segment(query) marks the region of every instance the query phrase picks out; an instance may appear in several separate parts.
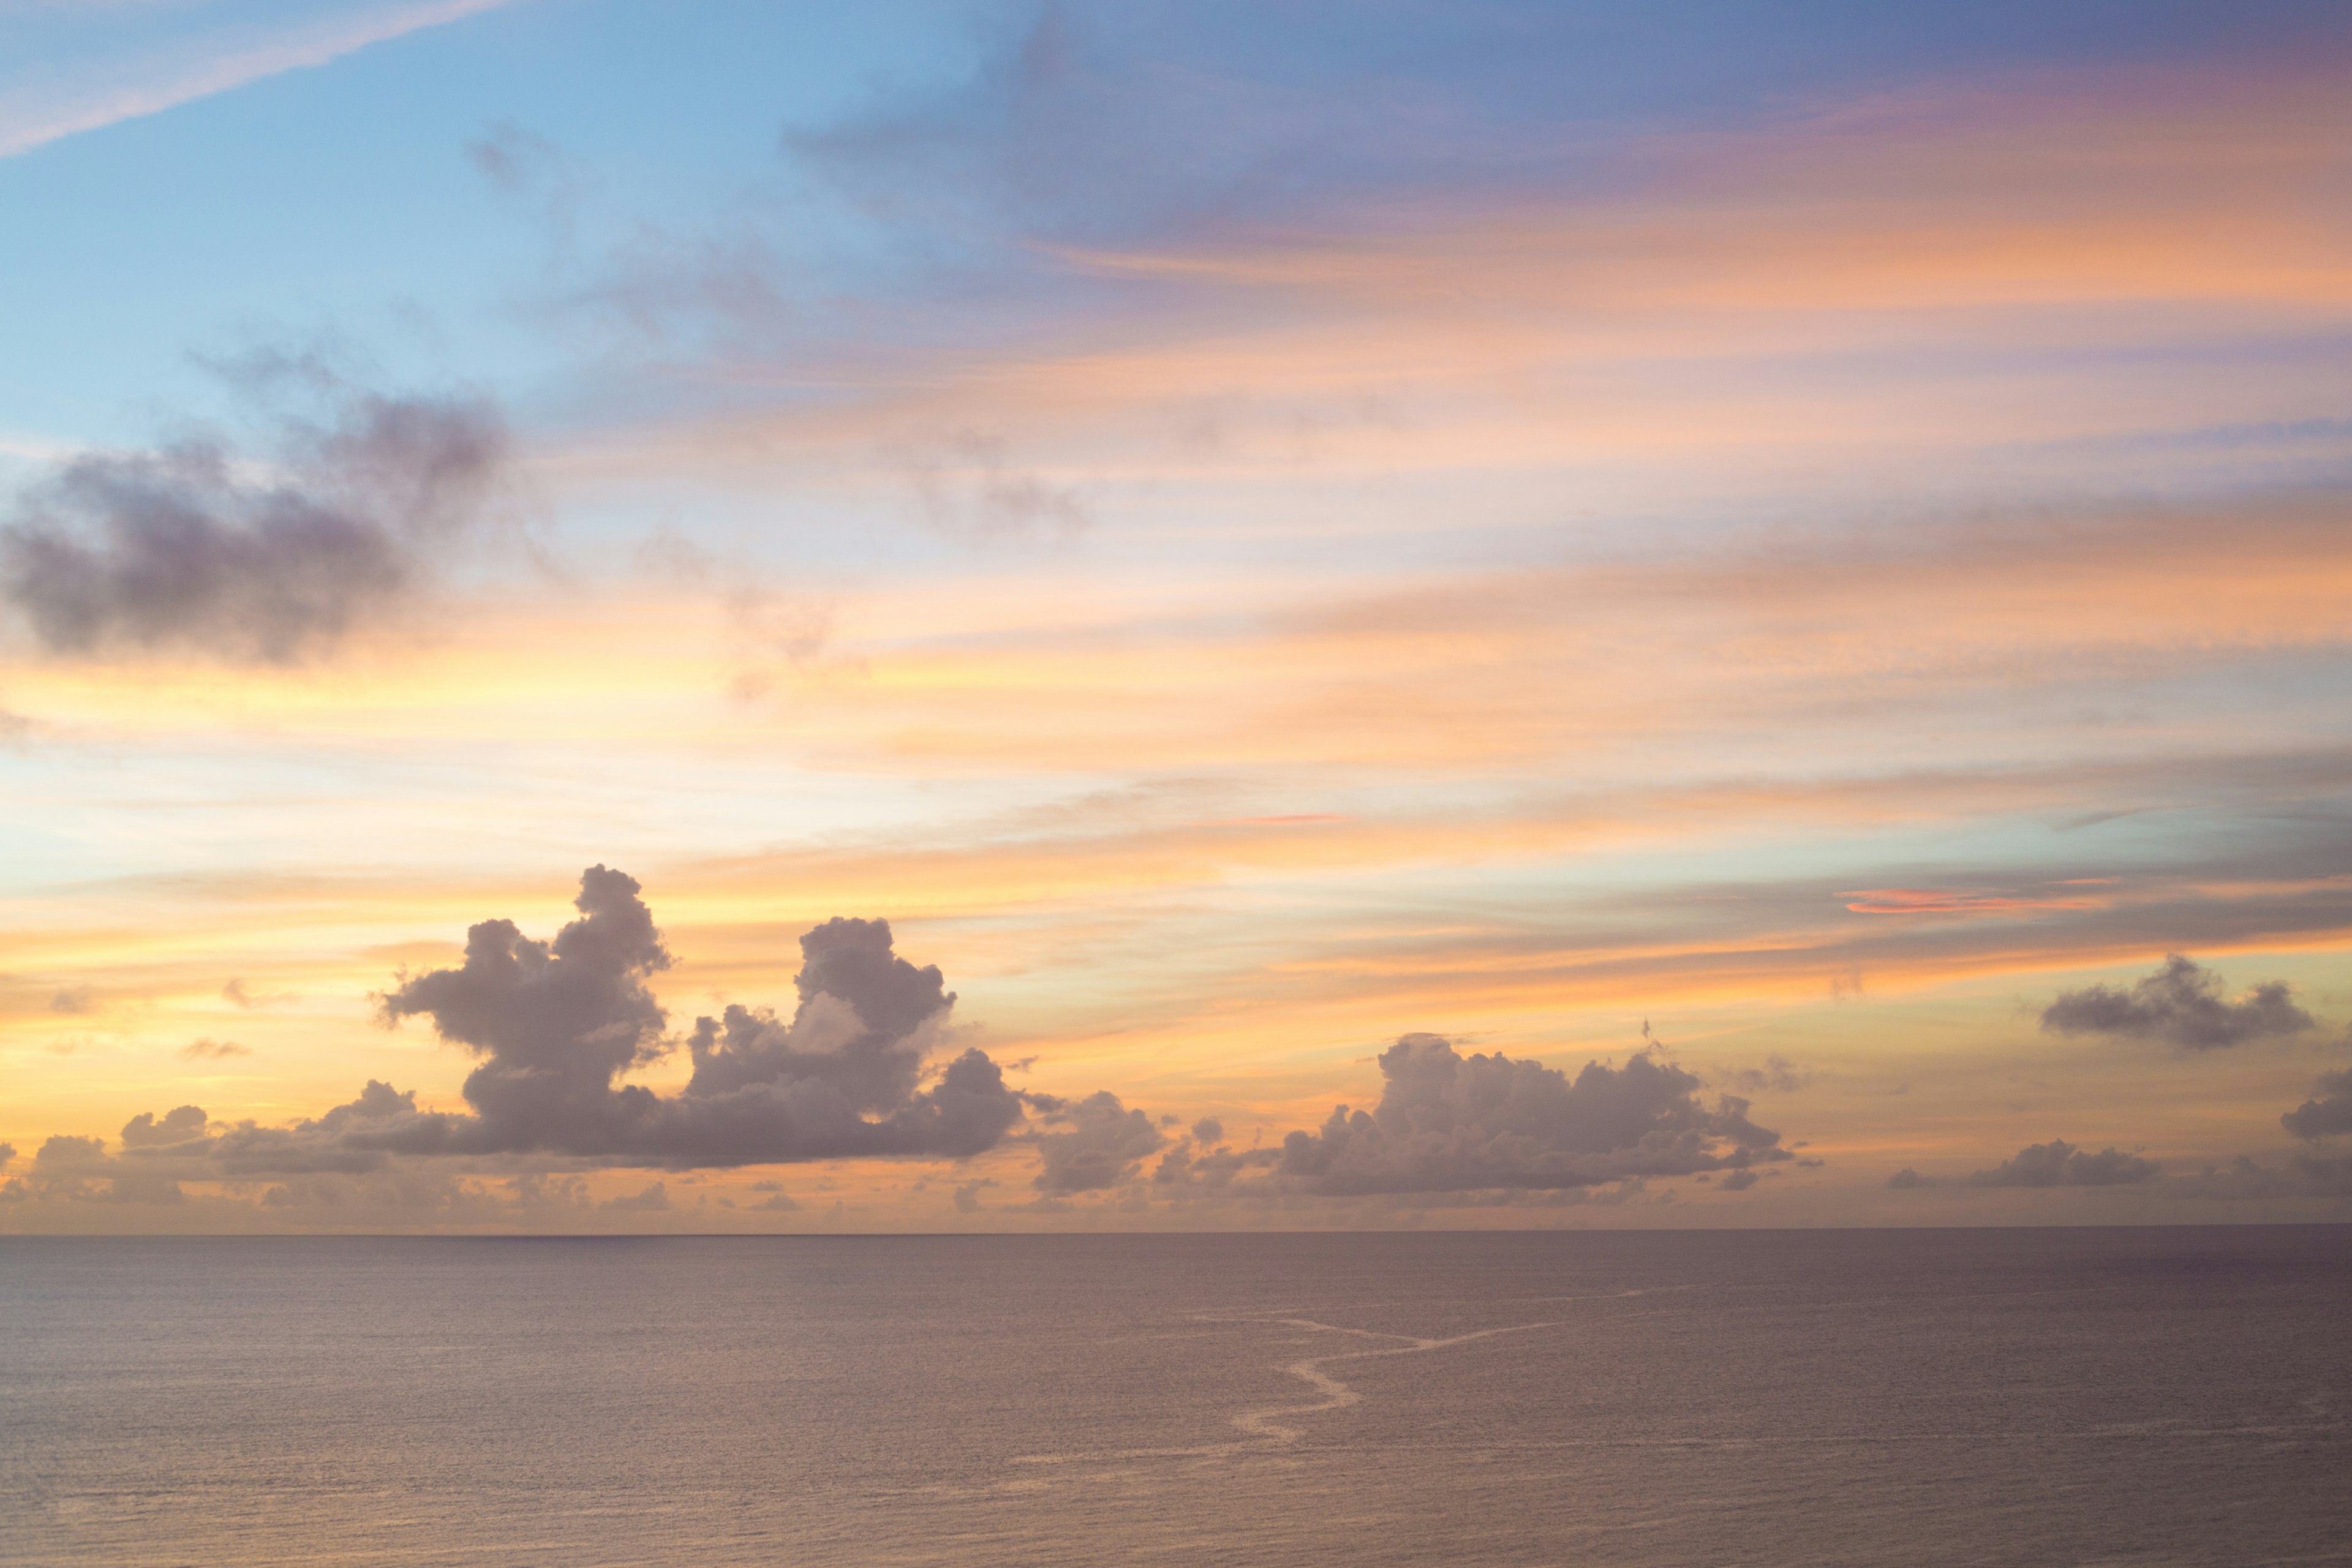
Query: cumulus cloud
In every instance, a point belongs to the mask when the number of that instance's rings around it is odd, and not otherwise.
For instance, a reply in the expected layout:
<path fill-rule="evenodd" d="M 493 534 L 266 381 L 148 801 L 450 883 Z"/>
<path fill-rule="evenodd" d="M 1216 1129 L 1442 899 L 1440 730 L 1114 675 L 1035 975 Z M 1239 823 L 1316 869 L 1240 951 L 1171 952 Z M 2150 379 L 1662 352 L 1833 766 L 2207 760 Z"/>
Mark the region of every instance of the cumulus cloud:
<path fill-rule="evenodd" d="M 1050 1120 L 1068 1125 L 1066 1131 L 1043 1132 L 1037 1139 L 1043 1166 L 1034 1184 L 1049 1196 L 1119 1187 L 1139 1179 L 1139 1161 L 1162 1148 L 1164 1138 L 1143 1110 L 1128 1108 L 1110 1091 L 1100 1091 L 1052 1111 Z"/>
<path fill-rule="evenodd" d="M 2265 982 L 2250 989 L 2237 1002 L 2227 1001 L 2220 976 L 2177 952 L 2127 990 L 2101 984 L 2062 994 L 2042 1013 L 2043 1029 L 2066 1034 L 2093 1033 L 2160 1041 L 2200 1051 L 2233 1047 L 2255 1038 L 2293 1034 L 2314 1026 L 2315 1019 L 2291 1000 L 2291 989 L 2284 981 Z"/>
<path fill-rule="evenodd" d="M 2047 1143 L 2030 1145 L 1992 1169 L 1978 1171 L 1959 1179 L 1964 1185 L 2000 1187 L 2102 1186 L 2141 1184 L 2158 1174 L 2158 1163 L 2109 1147 L 2094 1155 L 2061 1139 Z"/>
<path fill-rule="evenodd" d="M 182 648 L 236 660 L 283 663 L 308 658 L 410 595 L 431 577 L 446 548 L 476 520 L 504 468 L 509 444 L 502 419 L 488 403 L 459 397 L 392 397 L 349 390 L 315 365 L 269 361 L 254 374 L 263 379 L 295 377 L 328 390 L 335 409 L 326 423 L 286 420 L 267 458 L 256 461 L 213 437 L 193 437 L 146 451 L 83 454 L 22 498 L 15 520 L 0 529 L 0 601 L 15 610 L 44 647 L 58 654 L 89 657 L 119 649 Z"/>
<path fill-rule="evenodd" d="M 2313 1096 L 2297 1108 L 2282 1115 L 2280 1123 L 2288 1132 L 2301 1139 L 2313 1140 L 2352 1131 L 2352 1068 L 2324 1074 L 2315 1083 Z"/>
<path fill-rule="evenodd" d="M 1489 1189 L 1559 1190 L 1641 1177 L 1690 1174 L 1790 1158 L 1776 1133 L 1748 1121 L 1747 1100 L 1726 1094 L 1710 1107 L 1699 1099 L 1702 1079 L 1645 1050 L 1619 1068 L 1589 1061 L 1575 1076 L 1500 1054 L 1463 1056 L 1441 1036 L 1414 1034 L 1402 1037 L 1378 1058 L 1384 1082 L 1381 1101 L 1369 1112 L 1339 1106 L 1318 1131 L 1288 1133 L 1280 1149 L 1275 1173 L 1297 1190 L 1326 1194 L 1449 1193 Z"/>
<path fill-rule="evenodd" d="M 935 1071 L 930 1062 L 953 999 L 936 967 L 919 968 L 896 954 L 887 921 L 834 919 L 803 936 L 798 1005 L 789 1020 L 766 1008 L 729 1007 L 722 1018 L 699 1018 L 688 1041 L 696 1070 L 682 1091 L 667 1096 L 619 1079 L 667 1050 L 667 1015 L 646 984 L 671 959 L 635 879 L 598 866 L 583 873 L 575 919 L 548 940 L 531 939 L 503 919 L 472 927 L 462 964 L 405 976 L 380 1000 L 386 1019 L 427 1018 L 442 1037 L 482 1058 L 462 1086 L 467 1111 L 421 1110 L 413 1092 L 373 1079 L 353 1100 L 292 1126 L 268 1127 L 247 1121 L 213 1131 L 199 1106 L 140 1115 L 123 1129 L 118 1159 L 97 1138 L 51 1137 L 36 1158 L 36 1174 L 59 1180 L 131 1175 L 142 1180 L 289 1178 L 280 1205 L 326 1203 L 352 1188 L 325 1179 L 372 1177 L 415 1158 L 550 1156 L 602 1164 L 682 1169 L 877 1155 L 959 1158 L 988 1151 L 1023 1121 L 1025 1105 L 1061 1106 L 1013 1089 L 985 1053 L 966 1049 Z M 436 1187 L 433 1205 L 481 1205 Z M 1089 1133 L 1092 1101 L 1073 1131 Z"/>
<path fill-rule="evenodd" d="M 386 1017 L 428 1016 L 441 1035 L 485 1058 L 462 1087 L 473 1114 L 411 1113 L 348 1138 L 365 1146 L 408 1153 L 547 1152 L 682 1168 L 872 1155 L 971 1156 L 991 1148 L 1022 1120 L 1024 1100 L 982 1051 L 961 1052 L 929 1087 L 920 1087 L 926 1057 L 953 1001 L 935 967 L 919 969 L 895 954 L 887 921 L 835 919 L 803 935 L 799 1005 L 789 1021 L 768 1010 L 730 1006 L 720 1019 L 699 1018 L 688 1042 L 696 1069 L 684 1091 L 670 1097 L 615 1079 L 662 1053 L 665 1015 L 646 983 L 672 962 L 633 878 L 598 866 L 583 874 L 579 918 L 547 942 L 526 938 L 509 921 L 488 921 L 470 929 L 464 964 L 409 978 L 383 1000 Z"/>
<path fill-rule="evenodd" d="M 152 1113 L 142 1113 L 121 1128 L 121 1138 L 126 1149 L 169 1147 L 204 1138 L 207 1125 L 206 1112 L 194 1105 L 183 1105 L 158 1120 Z"/>

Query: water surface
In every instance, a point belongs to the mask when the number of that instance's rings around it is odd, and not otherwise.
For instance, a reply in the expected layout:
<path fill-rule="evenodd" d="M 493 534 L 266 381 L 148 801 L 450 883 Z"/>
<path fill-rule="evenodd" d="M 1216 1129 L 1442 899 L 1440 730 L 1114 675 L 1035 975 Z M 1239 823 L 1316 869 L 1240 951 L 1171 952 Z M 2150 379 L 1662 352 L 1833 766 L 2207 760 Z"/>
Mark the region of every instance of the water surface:
<path fill-rule="evenodd" d="M 472 1564 L 1539 1563 L 2250 1563 L 2352 1562 L 2352 1226 L 2001 1231 L 840 1238 L 0 1240 L 0 1561 L 12 1564 Z"/>

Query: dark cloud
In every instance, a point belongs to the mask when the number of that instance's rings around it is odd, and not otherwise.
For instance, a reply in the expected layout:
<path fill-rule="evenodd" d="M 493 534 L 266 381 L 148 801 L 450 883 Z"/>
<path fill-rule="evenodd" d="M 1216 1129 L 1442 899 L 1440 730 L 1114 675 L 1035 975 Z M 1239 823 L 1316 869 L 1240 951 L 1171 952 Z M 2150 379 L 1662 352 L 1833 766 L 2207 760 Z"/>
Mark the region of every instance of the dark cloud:
<path fill-rule="evenodd" d="M 420 1110 L 414 1093 L 372 1079 L 354 1100 L 289 1127 L 243 1121 L 215 1131 L 200 1106 L 139 1115 L 123 1128 L 119 1157 L 98 1138 L 51 1137 L 34 1159 L 40 1196 L 100 1196 L 88 1183 L 111 1177 L 157 1199 L 164 1181 L 285 1179 L 273 1206 L 422 1205 L 443 1215 L 488 1215 L 502 1200 L 468 1188 L 383 1186 L 417 1158 L 549 1156 L 603 1164 L 688 1168 L 879 1155 L 960 1158 L 986 1152 L 1023 1122 L 1025 1106 L 1058 1110 L 1070 1131 L 1047 1134 L 1048 1170 L 1080 1191 L 1100 1154 L 1137 1142 L 1123 1107 L 1107 1123 L 1102 1098 L 1067 1103 L 1008 1089 L 995 1062 L 975 1049 L 932 1066 L 953 999 L 936 967 L 917 967 L 896 954 L 887 921 L 833 919 L 803 936 L 798 1004 L 789 1020 L 766 1008 L 729 1007 L 722 1019 L 700 1018 L 688 1039 L 695 1072 L 681 1092 L 667 1096 L 619 1079 L 669 1049 L 666 1014 L 646 985 L 671 960 L 634 879 L 600 866 L 583 873 L 576 918 L 546 942 L 529 938 L 507 920 L 475 925 L 461 965 L 405 976 L 380 1001 L 387 1021 L 420 1016 L 482 1059 L 462 1086 L 467 1112 Z M 653 1207 L 644 1194 L 622 1206 Z"/>
<path fill-rule="evenodd" d="M 1924 1175 L 1913 1168 L 1906 1167 L 1894 1173 L 1888 1180 L 1887 1185 L 1891 1188 L 1901 1190 L 1919 1189 L 1937 1184 L 1934 1178 Z"/>
<path fill-rule="evenodd" d="M 1758 1173 L 1752 1169 L 1743 1169 L 1731 1172 L 1726 1175 L 1721 1184 L 1725 1191 L 1743 1191 L 1754 1185 L 1759 1178 Z"/>
<path fill-rule="evenodd" d="M 386 1017 L 429 1016 L 441 1035 L 485 1058 L 462 1088 L 474 1114 L 410 1113 L 344 1137 L 357 1146 L 406 1153 L 545 1152 L 681 1168 L 871 1155 L 968 1156 L 990 1149 L 1023 1119 L 1023 1100 L 984 1052 L 965 1050 L 927 1088 L 925 1064 L 953 1001 L 935 967 L 919 969 L 895 955 L 887 921 L 835 919 L 803 936 L 798 1005 L 789 1022 L 768 1010 L 730 1006 L 721 1019 L 699 1018 L 688 1042 L 696 1070 L 683 1092 L 667 1097 L 614 1079 L 663 1052 L 665 1015 L 646 982 L 671 963 L 634 879 L 599 866 L 583 874 L 577 919 L 547 942 L 526 938 L 509 921 L 485 921 L 470 930 L 464 965 L 408 978 L 383 1000 Z"/>
<path fill-rule="evenodd" d="M 1143 1110 L 1127 1108 L 1110 1091 L 1102 1091 L 1069 1103 L 1051 1114 L 1052 1120 L 1067 1125 L 1067 1131 L 1042 1132 L 1037 1141 L 1043 1165 L 1034 1185 L 1050 1196 L 1119 1187 L 1139 1179 L 1139 1161 L 1162 1148 L 1164 1138 Z"/>
<path fill-rule="evenodd" d="M 1698 1099 L 1701 1079 L 1648 1052 L 1636 1053 L 1620 1068 L 1591 1060 L 1573 1078 L 1536 1062 L 1481 1054 L 1464 1057 L 1440 1036 L 1405 1035 L 1378 1058 L 1385 1082 L 1381 1100 L 1370 1112 L 1338 1107 L 1318 1132 L 1292 1131 L 1280 1148 L 1277 1175 L 1300 1190 L 1328 1194 L 1464 1192 L 1484 1189 L 1571 1189 L 1643 1176 L 1687 1174 L 1790 1158 L 1775 1133 L 1748 1121 L 1747 1100 L 1725 1095 L 1711 1108 Z"/>
<path fill-rule="evenodd" d="M 0 1142 L 0 1168 L 4 1168 L 13 1161 L 16 1152 L 14 1145 L 6 1142 Z"/>
<path fill-rule="evenodd" d="M 250 1055 L 249 1048 L 235 1042 L 201 1037 L 193 1041 L 178 1053 L 183 1058 L 194 1060 L 205 1059 L 218 1059 Z"/>
<path fill-rule="evenodd" d="M 2313 1097 L 2281 1117 L 2281 1125 L 2290 1133 L 2301 1139 L 2311 1140 L 2352 1131 L 2352 1068 L 2323 1075 L 2315 1085 Z"/>
<path fill-rule="evenodd" d="M 1192 1136 L 1204 1146 L 1213 1146 L 1223 1142 L 1225 1132 L 1221 1122 L 1215 1117 L 1203 1117 L 1194 1124 L 1192 1130 Z"/>
<path fill-rule="evenodd" d="M 2101 984 L 2062 994 L 2042 1014 L 2042 1028 L 2066 1034 L 2095 1033 L 2162 1041 L 2193 1050 L 2225 1048 L 2261 1037 L 2293 1034 L 2314 1026 L 2314 1018 L 2292 1002 L 2290 987 L 2283 980 L 2259 984 L 2234 1003 L 2226 1000 L 2220 976 L 2176 952 L 2128 990 Z"/>
<path fill-rule="evenodd" d="M 1959 1180 L 1965 1185 L 1997 1187 L 2106 1186 L 2144 1183 L 2158 1174 L 2158 1164 L 2111 1147 L 2093 1155 L 2060 1139 L 2046 1143 L 2031 1145 L 1994 1168 L 1974 1172 Z"/>
<path fill-rule="evenodd" d="M 265 460 L 251 460 L 215 437 L 193 437 L 147 451 L 81 455 L 21 499 L 16 519 L 0 531 L 0 600 L 15 609 L 47 649 L 88 657 L 120 649 L 184 648 L 236 660 L 289 663 L 315 654 L 418 590 L 456 538 L 477 518 L 504 467 L 509 443 L 502 419 L 486 402 L 460 397 L 391 397 L 351 390 L 315 365 L 272 359 L 238 373 L 250 383 L 299 381 L 327 394 L 333 409 L 326 423 L 285 419 Z"/>

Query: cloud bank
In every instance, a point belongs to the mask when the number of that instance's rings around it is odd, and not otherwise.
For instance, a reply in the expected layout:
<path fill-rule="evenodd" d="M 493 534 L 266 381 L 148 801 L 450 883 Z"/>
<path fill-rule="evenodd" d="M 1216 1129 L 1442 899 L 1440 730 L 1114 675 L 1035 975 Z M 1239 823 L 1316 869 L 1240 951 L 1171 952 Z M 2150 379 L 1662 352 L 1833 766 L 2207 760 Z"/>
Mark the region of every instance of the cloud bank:
<path fill-rule="evenodd" d="M 1700 1100 L 1701 1079 L 1647 1052 L 1633 1055 L 1621 1068 L 1591 1060 L 1576 1076 L 1498 1053 L 1464 1056 L 1438 1035 L 1409 1033 L 1380 1056 L 1383 1094 L 1370 1112 L 1338 1106 L 1318 1131 L 1293 1131 L 1282 1143 L 1274 1176 L 1297 1190 L 1328 1195 L 1463 1192 L 1484 1189 L 1562 1190 L 1647 1176 L 1685 1175 L 1791 1158 L 1775 1133 L 1748 1120 L 1748 1100 L 1725 1094 L 1711 1107 Z"/>
<path fill-rule="evenodd" d="M 1899 1171 L 1887 1181 L 1889 1188 L 1907 1190 L 1948 1185 L 2001 1188 L 2099 1187 L 2138 1184 L 2149 1181 L 2161 1171 L 2158 1163 L 2110 1147 L 2093 1154 L 2060 1138 L 2048 1142 L 2030 1145 L 1997 1165 L 1952 1179 L 1927 1175 L 1909 1167 Z"/>
<path fill-rule="evenodd" d="M 985 1052 L 965 1049 L 934 1076 L 927 1067 L 954 1000 L 936 967 L 918 968 L 896 954 L 887 921 L 836 918 L 804 934 L 793 1015 L 730 1005 L 721 1018 L 700 1017 L 688 1039 L 695 1074 L 681 1092 L 667 1096 L 618 1079 L 669 1050 L 666 1013 L 646 984 L 672 961 L 634 878 L 599 865 L 583 873 L 575 919 L 547 941 L 526 937 L 511 921 L 488 920 L 470 928 L 463 963 L 405 977 L 381 999 L 385 1020 L 428 1019 L 441 1037 L 482 1058 L 461 1089 L 469 1111 L 420 1110 L 414 1093 L 372 1079 L 354 1100 L 288 1128 L 242 1122 L 215 1131 L 196 1105 L 138 1116 L 121 1130 L 119 1157 L 96 1138 L 51 1137 L 36 1156 L 36 1175 L 54 1184 L 366 1175 L 404 1158 L 547 1155 L 605 1165 L 689 1169 L 866 1156 L 966 1157 L 989 1151 L 1023 1121 L 1026 1103 L 1058 1109 L 1061 1101 L 1013 1090 Z M 1080 1101 L 1073 1138 L 1091 1139 L 1096 1102 Z M 1086 1162 L 1064 1160 L 1053 1168 L 1081 1172 Z"/>
<path fill-rule="evenodd" d="M 2195 1052 L 2231 1047 L 2252 1039 L 2293 1034 L 2314 1026 L 2315 1020 L 2292 1001 L 2290 987 L 2283 980 L 2260 983 L 2235 1003 L 2226 1000 L 2220 976 L 2177 952 L 2127 990 L 2099 984 L 2060 994 L 2042 1014 L 2043 1029 L 2064 1034 L 2094 1033 L 2169 1043 Z"/>

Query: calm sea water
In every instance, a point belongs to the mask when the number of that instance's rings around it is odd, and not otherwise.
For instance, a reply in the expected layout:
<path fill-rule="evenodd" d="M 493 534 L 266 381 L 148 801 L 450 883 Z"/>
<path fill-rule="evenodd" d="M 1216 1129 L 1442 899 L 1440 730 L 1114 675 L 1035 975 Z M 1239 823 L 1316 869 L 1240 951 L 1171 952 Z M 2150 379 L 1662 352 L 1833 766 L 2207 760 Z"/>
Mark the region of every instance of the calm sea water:
<path fill-rule="evenodd" d="M 49 1564 L 938 1564 L 1219 1563 L 1259 1564 L 2248 1563 L 2352 1562 L 2352 1227 L 1973 1232 L 520 1240 L 0 1240 L 0 1562 Z"/>

